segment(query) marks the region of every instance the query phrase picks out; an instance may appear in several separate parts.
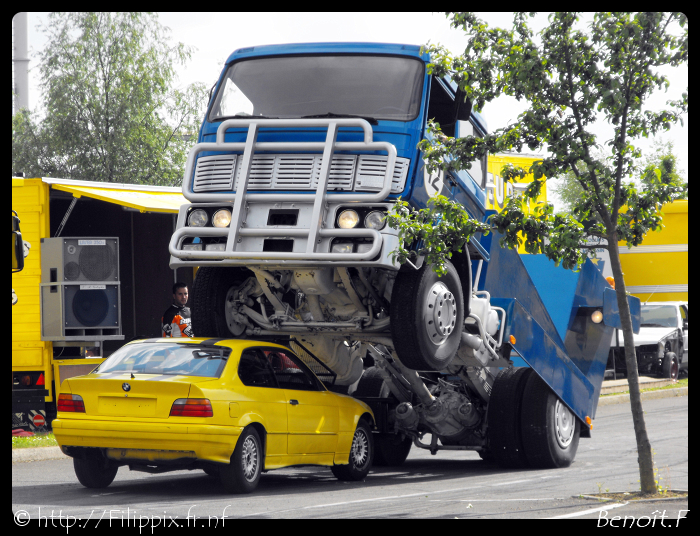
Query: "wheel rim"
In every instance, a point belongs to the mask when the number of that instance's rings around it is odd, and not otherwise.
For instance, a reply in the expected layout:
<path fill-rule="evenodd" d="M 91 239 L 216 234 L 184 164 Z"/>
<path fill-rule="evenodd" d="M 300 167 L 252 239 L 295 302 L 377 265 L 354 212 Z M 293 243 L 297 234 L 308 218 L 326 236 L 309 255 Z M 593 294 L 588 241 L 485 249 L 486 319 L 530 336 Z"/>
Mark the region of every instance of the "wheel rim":
<path fill-rule="evenodd" d="M 243 444 L 241 461 L 244 477 L 248 482 L 254 481 L 257 475 L 257 472 L 259 460 L 259 452 L 257 442 L 252 436 L 247 436 Z"/>
<path fill-rule="evenodd" d="M 238 294 L 241 286 L 232 286 L 227 293 L 225 303 L 225 318 L 229 331 L 235 336 L 241 335 L 245 330 L 245 325 L 238 321 L 239 314 L 238 309 Z"/>
<path fill-rule="evenodd" d="M 362 468 L 367 463 L 369 455 L 369 441 L 365 433 L 362 429 L 357 429 L 353 439 L 350 458 L 352 463 L 356 468 Z"/>
<path fill-rule="evenodd" d="M 457 317 L 457 311 L 456 300 L 454 295 L 443 282 L 437 281 L 430 289 L 427 295 L 424 305 L 424 312 L 423 316 L 426 329 L 432 343 L 438 346 L 443 344 L 454 330 Z"/>
<path fill-rule="evenodd" d="M 571 443 L 573 441 L 575 428 L 574 417 L 568 408 L 557 399 L 555 406 L 555 422 L 556 438 L 560 447 L 564 449 L 568 447 Z"/>

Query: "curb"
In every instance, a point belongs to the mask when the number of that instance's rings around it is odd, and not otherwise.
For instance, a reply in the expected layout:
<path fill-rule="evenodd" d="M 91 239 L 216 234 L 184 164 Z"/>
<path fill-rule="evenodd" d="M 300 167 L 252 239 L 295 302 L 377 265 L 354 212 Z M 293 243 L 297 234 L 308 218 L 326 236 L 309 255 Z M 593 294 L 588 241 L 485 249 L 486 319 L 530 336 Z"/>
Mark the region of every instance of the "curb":
<path fill-rule="evenodd" d="M 16 463 L 46 460 L 68 458 L 61 450 L 60 447 L 44 447 L 28 448 L 12 449 L 12 464 Z"/>
<path fill-rule="evenodd" d="M 645 400 L 666 398 L 684 396 L 688 396 L 688 387 L 680 387 L 682 388 L 666 389 L 655 391 L 647 391 L 641 393 L 641 399 Z M 607 405 L 611 405 L 625 403 L 630 403 L 630 394 L 622 394 L 624 395 L 607 396 L 599 398 L 598 407 Z"/>

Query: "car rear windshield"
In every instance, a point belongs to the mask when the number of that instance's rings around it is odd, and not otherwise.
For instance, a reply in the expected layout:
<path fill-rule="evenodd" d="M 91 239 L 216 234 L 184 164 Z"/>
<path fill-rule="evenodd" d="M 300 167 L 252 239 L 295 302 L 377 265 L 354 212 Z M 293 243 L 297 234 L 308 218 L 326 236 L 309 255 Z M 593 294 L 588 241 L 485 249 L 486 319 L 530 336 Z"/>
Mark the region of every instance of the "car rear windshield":
<path fill-rule="evenodd" d="M 210 121 L 231 117 L 303 118 L 308 117 L 356 116 L 380 120 L 411 121 L 419 114 L 424 78 L 424 63 L 416 58 L 362 55 L 311 55 L 259 58 L 236 62 L 229 67 L 209 114 Z"/>
<path fill-rule="evenodd" d="M 126 345 L 114 353 L 92 372 L 100 374 L 107 373 L 159 374 L 168 375 L 182 375 L 218 378 L 223 370 L 232 349 L 225 347 L 204 346 L 193 344 L 168 343 L 139 343 Z"/>

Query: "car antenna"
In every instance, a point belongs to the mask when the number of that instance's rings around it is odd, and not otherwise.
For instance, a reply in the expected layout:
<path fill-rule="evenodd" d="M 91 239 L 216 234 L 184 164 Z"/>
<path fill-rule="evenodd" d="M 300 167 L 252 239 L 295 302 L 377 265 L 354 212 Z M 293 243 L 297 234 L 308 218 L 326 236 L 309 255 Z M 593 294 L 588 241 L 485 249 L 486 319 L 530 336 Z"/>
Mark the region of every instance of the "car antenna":
<path fill-rule="evenodd" d="M 131 372 L 130 377 L 130 379 L 135 379 L 135 377 L 133 373 L 134 372 Z"/>

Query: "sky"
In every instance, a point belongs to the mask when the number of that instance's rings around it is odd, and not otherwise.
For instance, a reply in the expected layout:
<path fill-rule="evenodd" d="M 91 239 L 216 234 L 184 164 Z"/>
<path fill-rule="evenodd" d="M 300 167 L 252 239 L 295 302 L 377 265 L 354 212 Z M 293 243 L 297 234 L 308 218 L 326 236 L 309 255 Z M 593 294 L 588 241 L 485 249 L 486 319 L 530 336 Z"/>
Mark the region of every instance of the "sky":
<path fill-rule="evenodd" d="M 455 54 L 464 50 L 467 40 L 463 31 L 450 28 L 447 18 L 441 13 L 205 13 L 184 13 L 160 12 L 159 17 L 160 23 L 170 28 L 172 40 L 181 42 L 196 49 L 189 64 L 178 67 L 179 85 L 184 86 L 194 82 L 202 82 L 209 88 L 219 78 L 225 59 L 238 48 L 260 45 L 301 42 L 362 41 L 413 44 L 439 43 Z M 36 27 L 48 21 L 47 13 L 30 12 L 28 16 L 30 61 L 30 84 L 29 105 L 32 110 L 37 109 L 41 98 L 37 54 L 45 46 L 45 35 Z M 516 120 L 518 115 L 526 108 L 525 104 L 507 96 L 502 96 L 485 105 L 482 111 L 490 130 L 501 128 Z M 664 72 L 672 82 L 668 93 L 659 92 L 647 103 L 650 108 L 661 108 L 668 99 L 678 99 L 688 86 L 688 70 L 687 65 Z M 679 166 L 687 178 L 688 160 L 688 120 L 686 115 L 683 126 L 677 125 L 663 136 L 664 141 L 672 141 L 679 159 Z M 512 13 L 477 13 L 479 17 L 491 26 L 510 28 L 512 21 Z M 609 126 L 601 122 L 596 134 L 601 145 L 611 138 Z M 538 14 L 530 23 L 536 34 L 547 24 L 547 14 Z M 582 14 L 581 29 L 585 29 L 586 20 L 592 20 L 592 14 Z M 651 140 L 637 144 L 644 150 L 651 147 Z"/>

